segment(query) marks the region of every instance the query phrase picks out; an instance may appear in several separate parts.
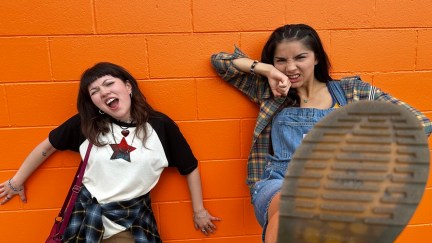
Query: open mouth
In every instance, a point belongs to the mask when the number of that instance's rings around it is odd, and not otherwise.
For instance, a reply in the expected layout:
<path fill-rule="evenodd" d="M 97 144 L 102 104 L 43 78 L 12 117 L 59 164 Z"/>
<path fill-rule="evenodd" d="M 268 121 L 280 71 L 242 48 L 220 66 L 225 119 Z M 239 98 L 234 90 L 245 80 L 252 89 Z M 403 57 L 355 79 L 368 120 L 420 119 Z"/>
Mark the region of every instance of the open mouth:
<path fill-rule="evenodd" d="M 111 108 L 115 107 L 118 103 L 120 101 L 116 98 L 110 98 L 110 99 L 106 101 L 106 105 L 110 107 Z"/>
<path fill-rule="evenodd" d="M 290 79 L 296 79 L 300 77 L 300 74 L 296 74 L 294 75 L 288 75 L 286 76 Z"/>

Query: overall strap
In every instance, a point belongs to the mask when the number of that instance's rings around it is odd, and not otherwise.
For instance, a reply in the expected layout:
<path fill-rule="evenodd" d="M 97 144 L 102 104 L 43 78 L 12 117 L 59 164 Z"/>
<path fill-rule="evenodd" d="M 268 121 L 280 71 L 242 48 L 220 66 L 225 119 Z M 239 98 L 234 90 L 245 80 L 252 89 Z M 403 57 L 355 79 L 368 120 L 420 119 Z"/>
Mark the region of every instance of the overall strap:
<path fill-rule="evenodd" d="M 347 102 L 345 94 L 341 87 L 339 82 L 337 81 L 329 81 L 328 84 L 329 91 L 333 99 L 335 99 L 340 106 L 343 106 L 347 104 Z"/>

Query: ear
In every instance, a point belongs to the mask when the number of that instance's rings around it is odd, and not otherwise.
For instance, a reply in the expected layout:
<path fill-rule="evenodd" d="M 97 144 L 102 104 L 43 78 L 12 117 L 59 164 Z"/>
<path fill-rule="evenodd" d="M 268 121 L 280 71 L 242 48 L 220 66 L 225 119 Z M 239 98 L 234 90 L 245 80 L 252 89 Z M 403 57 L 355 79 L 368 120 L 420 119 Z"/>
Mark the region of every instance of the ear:
<path fill-rule="evenodd" d="M 317 59 L 315 59 L 314 65 L 317 65 L 319 63 Z"/>
<path fill-rule="evenodd" d="M 126 80 L 125 84 L 127 89 L 130 95 L 132 92 L 132 86 L 128 80 Z"/>

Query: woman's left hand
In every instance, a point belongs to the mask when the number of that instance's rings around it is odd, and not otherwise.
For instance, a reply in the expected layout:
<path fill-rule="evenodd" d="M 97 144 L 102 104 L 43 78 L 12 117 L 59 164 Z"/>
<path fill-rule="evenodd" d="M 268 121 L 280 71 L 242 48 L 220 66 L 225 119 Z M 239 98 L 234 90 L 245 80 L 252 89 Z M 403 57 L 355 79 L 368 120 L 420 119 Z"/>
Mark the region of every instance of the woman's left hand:
<path fill-rule="evenodd" d="M 210 215 L 206 209 L 202 209 L 201 211 L 195 212 L 193 217 L 195 228 L 200 230 L 201 232 L 207 236 L 211 233 L 212 233 L 216 230 L 216 226 L 215 225 L 212 221 L 219 221 L 222 219 Z"/>

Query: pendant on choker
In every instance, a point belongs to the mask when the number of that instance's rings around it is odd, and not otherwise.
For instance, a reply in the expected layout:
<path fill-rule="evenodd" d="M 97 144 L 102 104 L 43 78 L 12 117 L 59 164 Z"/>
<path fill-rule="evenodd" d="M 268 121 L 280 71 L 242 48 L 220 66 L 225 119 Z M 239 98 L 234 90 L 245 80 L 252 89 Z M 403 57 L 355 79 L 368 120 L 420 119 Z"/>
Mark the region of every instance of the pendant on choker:
<path fill-rule="evenodd" d="M 122 126 L 123 131 L 122 129 L 121 134 L 125 137 L 127 137 L 129 134 L 130 133 L 129 130 L 128 130 L 125 128 L 124 130 Z"/>
<path fill-rule="evenodd" d="M 127 137 L 129 135 L 130 131 L 129 131 L 127 126 L 125 127 L 124 127 L 120 125 L 119 125 L 122 130 L 121 133 L 123 136 L 123 137 Z"/>

